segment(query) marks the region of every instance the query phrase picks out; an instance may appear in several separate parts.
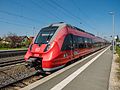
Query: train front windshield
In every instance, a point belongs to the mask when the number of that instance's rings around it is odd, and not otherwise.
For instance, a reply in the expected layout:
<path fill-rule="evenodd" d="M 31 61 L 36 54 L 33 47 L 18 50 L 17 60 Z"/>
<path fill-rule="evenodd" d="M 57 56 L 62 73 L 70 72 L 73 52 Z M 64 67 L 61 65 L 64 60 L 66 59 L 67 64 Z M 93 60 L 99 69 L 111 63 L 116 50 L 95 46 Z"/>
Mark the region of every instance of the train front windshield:
<path fill-rule="evenodd" d="M 54 34 L 58 27 L 56 26 L 52 27 L 50 27 L 42 28 L 36 38 L 34 43 L 36 44 L 40 44 L 38 45 L 43 44 L 48 44 L 48 43 Z"/>

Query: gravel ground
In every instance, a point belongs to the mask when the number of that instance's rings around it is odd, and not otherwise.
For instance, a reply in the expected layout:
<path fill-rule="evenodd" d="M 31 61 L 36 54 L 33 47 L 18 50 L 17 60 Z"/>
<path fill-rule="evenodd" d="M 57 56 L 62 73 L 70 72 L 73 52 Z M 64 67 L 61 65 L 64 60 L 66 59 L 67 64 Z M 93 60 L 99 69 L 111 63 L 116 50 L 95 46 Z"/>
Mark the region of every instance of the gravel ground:
<path fill-rule="evenodd" d="M 31 76 L 31 75 L 35 74 L 36 72 L 31 69 L 29 69 L 25 67 L 25 63 L 20 63 L 20 64 L 14 64 L 15 65 L 5 66 L 5 67 L 0 67 L 0 90 L 19 90 L 20 88 L 22 88 L 44 77 L 41 75 L 40 76 Z M 24 55 L 20 55 L 20 56 L 14 56 L 14 57 L 6 57 L 6 58 L 0 58 L 0 64 L 1 62 L 7 62 L 7 61 L 11 61 L 11 60 L 18 60 L 18 59 L 23 59 L 24 58 Z M 31 77 L 29 77 L 29 78 L 22 80 L 21 79 L 28 77 L 28 76 L 31 76 Z M 16 82 L 16 81 L 20 80 L 19 82 L 15 83 L 14 82 Z M 1 88 L 1 87 L 6 86 L 7 87 Z M 10 84 L 10 83 L 13 83 L 13 84 Z M 10 85 L 8 85 L 9 83 Z M 8 86 L 6 86 L 7 84 Z"/>
<path fill-rule="evenodd" d="M 116 54 L 115 53 L 114 58 L 112 62 L 112 65 L 110 77 L 109 86 L 109 90 L 120 90 L 120 82 L 117 77 L 117 70 L 119 67 L 118 63 L 115 62 L 116 58 L 117 60 L 118 55 Z"/>
<path fill-rule="evenodd" d="M 24 64 L 18 64 L 18 65 L 7 67 L 0 70 L 0 87 L 4 86 L 11 82 L 15 82 L 22 79 L 23 78 L 24 78 L 31 75 L 35 73 L 36 72 L 34 72 L 31 70 L 26 68 Z"/>

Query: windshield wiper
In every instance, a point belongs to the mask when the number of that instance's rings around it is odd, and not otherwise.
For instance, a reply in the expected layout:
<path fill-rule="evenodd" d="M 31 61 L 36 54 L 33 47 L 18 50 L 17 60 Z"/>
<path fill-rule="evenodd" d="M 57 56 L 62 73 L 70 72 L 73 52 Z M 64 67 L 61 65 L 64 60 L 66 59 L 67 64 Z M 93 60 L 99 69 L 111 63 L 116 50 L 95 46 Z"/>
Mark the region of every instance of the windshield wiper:
<path fill-rule="evenodd" d="M 46 40 L 48 40 L 45 42 L 49 42 L 51 32 L 50 32 Z"/>

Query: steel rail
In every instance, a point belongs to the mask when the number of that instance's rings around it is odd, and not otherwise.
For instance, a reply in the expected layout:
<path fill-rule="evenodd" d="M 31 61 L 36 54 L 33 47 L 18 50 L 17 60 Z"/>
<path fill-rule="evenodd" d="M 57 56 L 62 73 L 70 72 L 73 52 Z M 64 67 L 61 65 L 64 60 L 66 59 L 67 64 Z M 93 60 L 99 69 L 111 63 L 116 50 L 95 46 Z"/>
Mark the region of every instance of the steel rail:
<path fill-rule="evenodd" d="M 19 59 L 17 60 L 13 60 L 0 62 L 0 67 L 2 67 L 12 65 L 22 63 L 26 61 L 23 59 Z"/>

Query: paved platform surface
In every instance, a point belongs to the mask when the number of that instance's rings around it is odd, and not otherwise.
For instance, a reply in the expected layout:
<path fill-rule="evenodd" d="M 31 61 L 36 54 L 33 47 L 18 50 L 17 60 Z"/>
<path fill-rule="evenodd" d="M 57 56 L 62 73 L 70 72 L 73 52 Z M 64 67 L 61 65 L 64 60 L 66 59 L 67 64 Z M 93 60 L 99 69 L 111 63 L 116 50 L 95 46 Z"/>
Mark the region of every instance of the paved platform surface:
<path fill-rule="evenodd" d="M 79 63 L 72 67 L 59 74 L 54 76 L 54 73 L 50 75 L 47 77 L 43 78 L 43 80 L 37 81 L 38 82 L 32 84 L 27 87 L 26 87 L 22 90 L 31 90 L 29 89 L 36 90 L 67 90 L 108 90 L 109 81 L 109 77 L 111 68 L 112 58 L 112 52 L 109 47 L 106 49 L 102 50 L 91 56 L 85 59 Z M 49 79 L 47 79 L 51 77 L 53 78 Z M 53 76 L 55 77 L 52 77 Z M 38 86 L 35 86 L 36 85 Z"/>

